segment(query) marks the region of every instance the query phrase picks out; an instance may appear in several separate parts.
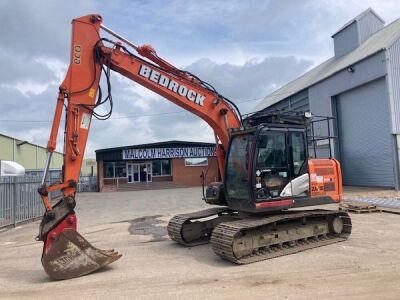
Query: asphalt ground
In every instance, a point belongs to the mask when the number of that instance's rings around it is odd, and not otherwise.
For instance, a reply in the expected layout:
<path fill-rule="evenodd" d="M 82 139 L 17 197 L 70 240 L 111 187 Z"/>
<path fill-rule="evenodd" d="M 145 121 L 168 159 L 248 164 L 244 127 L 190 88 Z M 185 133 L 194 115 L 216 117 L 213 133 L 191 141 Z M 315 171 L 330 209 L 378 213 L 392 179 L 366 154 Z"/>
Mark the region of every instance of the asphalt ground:
<path fill-rule="evenodd" d="M 65 281 L 51 281 L 43 271 L 40 261 L 43 243 L 33 240 L 37 234 L 39 222 L 33 222 L 0 232 L 0 299 L 237 299 L 400 299 L 400 215 L 382 213 L 352 214 L 353 232 L 348 241 L 248 265 L 238 266 L 222 260 L 213 253 L 209 245 L 205 245 L 189 248 L 178 245 L 168 239 L 166 228 L 167 222 L 174 214 L 194 211 L 210 207 L 200 200 L 201 188 L 178 189 L 109 193 L 81 193 L 77 197 L 78 230 L 96 247 L 107 249 L 114 248 L 123 254 L 122 258 L 108 267 L 89 275 Z M 324 208 L 337 209 L 336 204 Z"/>

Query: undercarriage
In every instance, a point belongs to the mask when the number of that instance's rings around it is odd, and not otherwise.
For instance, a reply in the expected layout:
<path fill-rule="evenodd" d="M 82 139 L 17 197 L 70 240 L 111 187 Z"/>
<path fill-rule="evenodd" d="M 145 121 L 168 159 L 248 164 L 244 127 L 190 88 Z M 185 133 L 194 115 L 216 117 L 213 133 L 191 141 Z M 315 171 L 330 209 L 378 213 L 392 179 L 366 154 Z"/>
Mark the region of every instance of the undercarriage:
<path fill-rule="evenodd" d="M 185 246 L 193 246 L 210 242 L 213 250 L 217 255 L 225 259 L 238 264 L 246 264 L 294 253 L 347 240 L 351 232 L 352 225 L 349 215 L 344 211 L 321 210 L 286 211 L 274 214 L 254 215 L 244 215 L 226 208 L 214 208 L 197 212 L 176 216 L 171 219 L 168 225 L 168 232 L 171 239 Z"/>

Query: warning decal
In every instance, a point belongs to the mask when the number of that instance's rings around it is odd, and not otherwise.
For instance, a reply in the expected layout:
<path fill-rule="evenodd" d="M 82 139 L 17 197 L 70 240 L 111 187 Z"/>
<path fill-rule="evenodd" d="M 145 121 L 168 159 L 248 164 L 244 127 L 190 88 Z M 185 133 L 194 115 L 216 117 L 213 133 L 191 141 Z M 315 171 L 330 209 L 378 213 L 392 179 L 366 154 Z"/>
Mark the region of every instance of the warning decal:
<path fill-rule="evenodd" d="M 86 129 L 87 130 L 89 128 L 91 116 L 87 113 L 83 113 L 82 116 L 80 128 Z"/>

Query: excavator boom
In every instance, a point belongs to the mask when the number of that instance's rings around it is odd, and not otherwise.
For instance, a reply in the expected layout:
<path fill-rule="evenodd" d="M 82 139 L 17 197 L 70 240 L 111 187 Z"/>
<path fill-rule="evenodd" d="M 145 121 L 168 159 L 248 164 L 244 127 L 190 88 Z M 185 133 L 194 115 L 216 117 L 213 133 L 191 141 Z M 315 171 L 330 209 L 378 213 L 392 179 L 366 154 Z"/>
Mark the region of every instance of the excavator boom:
<path fill-rule="evenodd" d="M 100 15 L 89 15 L 73 20 L 70 63 L 66 76 L 60 87 L 53 123 L 47 149 L 47 159 L 41 187 L 39 191 L 46 210 L 42 221 L 37 239 L 44 242 L 42 261 L 45 270 L 52 279 L 66 279 L 87 274 L 120 258 L 120 254 L 111 250 L 101 250 L 94 247 L 77 232 L 77 220 L 74 210 L 76 189 L 92 118 L 107 119 L 112 113 L 112 101 L 110 81 L 110 70 L 117 72 L 156 93 L 205 120 L 214 129 L 217 147 L 216 151 L 221 177 L 224 177 L 224 157 L 229 141 L 228 129 L 241 127 L 240 116 L 233 103 L 223 97 L 207 84 L 188 72 L 180 70 L 159 57 L 153 48 L 147 45 L 138 47 L 104 26 Z M 65 108 L 64 164 L 61 182 L 47 187 L 45 183 L 53 151 L 56 149 L 56 141 L 64 106 Z M 108 95 L 103 99 L 99 88 L 100 76 L 103 71 L 106 77 Z M 95 108 L 107 102 L 110 103 L 111 108 L 109 113 L 101 115 L 95 112 Z M 50 202 L 49 193 L 61 189 L 63 196 L 57 203 Z M 101 38 L 100 33 L 101 29 L 116 37 L 117 41 Z M 137 55 L 128 50 L 127 46 L 131 46 Z"/>

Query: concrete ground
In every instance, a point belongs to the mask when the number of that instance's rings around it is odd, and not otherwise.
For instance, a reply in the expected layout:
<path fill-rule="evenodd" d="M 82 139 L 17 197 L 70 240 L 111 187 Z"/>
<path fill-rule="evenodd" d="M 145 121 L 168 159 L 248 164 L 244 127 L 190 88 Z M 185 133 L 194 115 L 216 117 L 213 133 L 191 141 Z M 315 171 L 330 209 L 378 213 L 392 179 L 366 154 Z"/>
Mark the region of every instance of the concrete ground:
<path fill-rule="evenodd" d="M 399 190 L 397 191 L 393 189 L 383 188 L 367 187 L 345 186 L 344 189 L 344 193 L 345 199 L 354 199 L 367 197 L 372 198 L 386 199 L 395 200 L 400 200 L 400 192 Z"/>
<path fill-rule="evenodd" d="M 124 255 L 120 260 L 102 270 L 90 275 L 66 281 L 50 281 L 42 269 L 40 261 L 42 242 L 34 242 L 39 222 L 30 223 L 0 233 L 0 298 L 37 299 L 61 298 L 76 299 L 264 299 L 324 299 L 328 298 L 377 299 L 400 299 L 400 215 L 380 213 L 362 214 L 352 214 L 353 232 L 348 241 L 249 265 L 239 266 L 223 261 L 214 255 L 209 245 L 187 248 L 177 245 L 168 239 L 165 227 L 169 218 L 174 214 L 198 210 L 207 207 L 200 199 L 201 188 L 109 193 L 84 193 L 77 196 L 77 210 L 80 232 L 98 248 L 115 248 Z"/>

